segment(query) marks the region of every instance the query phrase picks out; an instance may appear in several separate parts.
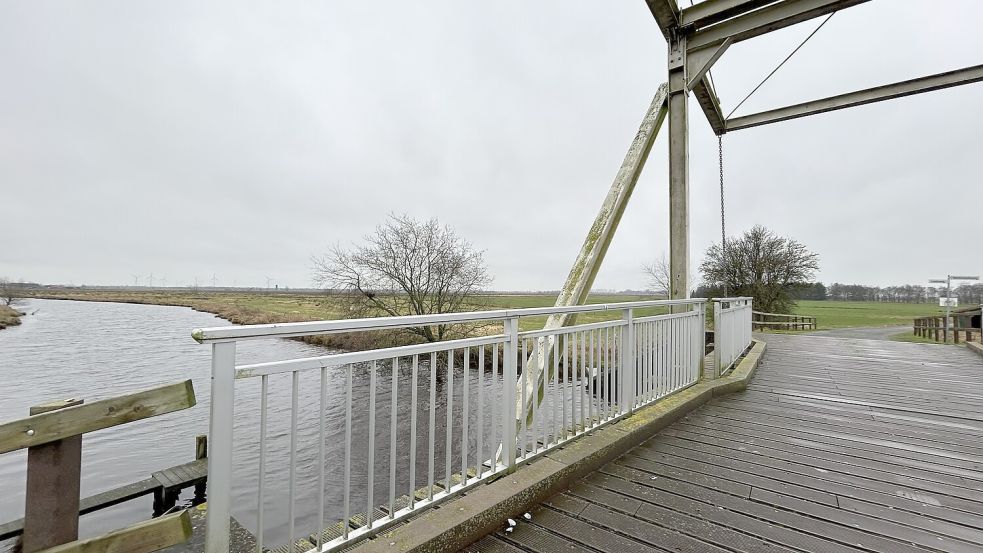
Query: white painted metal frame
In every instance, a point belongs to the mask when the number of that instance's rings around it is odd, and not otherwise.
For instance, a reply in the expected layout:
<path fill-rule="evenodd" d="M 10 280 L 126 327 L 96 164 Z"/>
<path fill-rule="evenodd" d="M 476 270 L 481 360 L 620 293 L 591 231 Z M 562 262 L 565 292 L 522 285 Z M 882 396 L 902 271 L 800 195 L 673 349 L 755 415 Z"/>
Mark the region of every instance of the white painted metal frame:
<path fill-rule="evenodd" d="M 291 375 L 289 478 L 286 491 L 290 543 L 295 543 L 295 496 L 297 488 L 298 385 L 300 373 L 321 375 L 319 413 L 324 413 L 326 371 L 345 371 L 345 463 L 342 489 L 345 521 L 353 516 L 352 494 L 363 491 L 368 499 L 354 511 L 366 510 L 366 524 L 354 530 L 345 525 L 341 536 L 329 541 L 318 539 L 314 551 L 327 552 L 343 549 L 500 473 L 515 470 L 517 466 L 696 382 L 702 372 L 705 299 L 690 299 L 401 317 L 197 329 L 192 336 L 213 346 L 208 500 L 206 552 L 216 553 L 228 551 L 233 465 L 233 410 L 236 381 L 260 379 L 259 485 L 256 491 L 258 552 L 263 551 L 264 503 L 272 492 L 263 482 L 267 469 L 268 394 L 270 378 Z M 433 343 L 241 365 L 234 361 L 237 340 L 315 335 L 333 332 L 367 331 L 442 323 L 482 322 L 502 322 L 501 334 Z M 411 369 L 413 382 L 409 485 L 397 491 L 396 471 L 397 447 L 394 416 L 390 418 L 389 466 L 376 470 L 375 439 L 357 445 L 367 449 L 368 472 L 365 490 L 352 490 L 352 412 L 365 406 L 352 403 L 353 373 L 357 366 L 369 370 L 368 411 L 369 436 L 376 436 L 377 372 Z M 616 311 L 621 318 L 553 329 L 519 332 L 520 316 Z M 446 370 L 447 404 L 455 401 L 455 364 L 464 376 L 459 385 L 462 417 L 449 418 L 445 433 L 435 432 L 435 375 Z M 515 385 L 521 373 L 531 364 L 553 368 L 540 403 L 515 397 L 526 389 Z M 320 487 L 317 536 L 324 537 L 324 424 L 318 420 L 320 466 L 315 485 Z M 425 498 L 417 499 L 416 451 L 428 450 Z M 430 402 L 426 442 L 420 445 L 416 421 L 417 401 Z M 376 502 L 374 476 L 389 472 L 388 496 Z M 429 367 L 429 393 L 415 390 L 423 366 Z M 478 360 L 477 391 L 468 392 L 471 359 Z M 672 308 L 676 313 L 637 317 L 637 309 Z M 393 373 L 388 412 L 397 412 L 397 381 Z M 435 460 L 435 442 L 446 439 L 444 459 Z M 387 506 L 388 514 L 378 521 L 372 518 L 377 506 Z M 400 509 L 395 499 L 409 494 L 409 503 Z M 488 376 L 484 373 L 485 359 L 493 361 Z M 477 416 L 477 424 L 470 426 L 472 408 Z M 443 478 L 438 480 L 436 471 L 443 464 Z M 484 422 L 492 420 L 490 436 Z M 453 445 L 462 452 L 452 457 Z M 508 406 L 521 405 L 518 414 Z M 472 449 L 469 431 L 477 443 Z"/>
<path fill-rule="evenodd" d="M 734 364 L 747 349 L 752 340 L 752 325 L 753 299 L 749 297 L 713 299 L 714 313 L 714 356 L 716 364 L 716 376 L 722 376 L 732 368 Z"/>

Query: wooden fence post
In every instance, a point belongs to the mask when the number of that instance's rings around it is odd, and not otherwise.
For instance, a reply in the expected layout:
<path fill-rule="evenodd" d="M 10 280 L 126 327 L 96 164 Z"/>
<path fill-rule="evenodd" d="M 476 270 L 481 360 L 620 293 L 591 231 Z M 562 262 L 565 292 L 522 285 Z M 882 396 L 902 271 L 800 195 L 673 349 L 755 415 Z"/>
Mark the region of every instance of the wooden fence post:
<path fill-rule="evenodd" d="M 196 460 L 200 460 L 207 459 L 207 435 L 198 435 L 196 438 Z M 194 503 L 199 504 L 205 501 L 206 497 L 206 483 L 200 483 L 195 485 L 194 490 Z"/>
<path fill-rule="evenodd" d="M 22 549 L 24 553 L 31 553 L 78 540 L 82 435 L 80 434 L 28 448 L 26 498 Z M 69 399 L 30 407 L 30 415 L 35 415 L 82 404 L 82 399 Z M 34 433 L 33 429 L 26 432 Z"/>

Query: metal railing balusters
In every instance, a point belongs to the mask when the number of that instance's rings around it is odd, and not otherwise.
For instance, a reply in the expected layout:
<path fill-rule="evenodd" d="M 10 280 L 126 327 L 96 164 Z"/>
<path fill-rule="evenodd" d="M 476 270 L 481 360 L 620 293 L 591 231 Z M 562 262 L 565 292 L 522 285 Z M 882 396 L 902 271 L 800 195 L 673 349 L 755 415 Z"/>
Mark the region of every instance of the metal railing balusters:
<path fill-rule="evenodd" d="M 428 442 L 429 446 L 428 451 L 428 499 L 433 502 L 433 491 L 435 483 L 435 410 L 436 388 L 436 376 L 438 368 L 437 361 L 437 352 L 432 352 L 431 355 L 429 369 L 430 374 L 429 415 L 428 427 L 429 437 Z"/>
<path fill-rule="evenodd" d="M 559 355 L 558 351 L 560 335 L 556 334 L 554 338 L 552 352 L 552 368 L 553 378 L 551 431 L 554 445 L 559 443 L 560 440 L 557 426 L 558 407 L 558 401 L 562 404 L 562 393 L 559 384 Z"/>
<path fill-rule="evenodd" d="M 343 484 L 344 488 L 342 532 L 342 537 L 347 540 L 349 533 L 349 523 L 351 516 L 350 508 L 351 484 L 351 461 L 352 439 L 352 405 L 353 383 L 353 364 L 346 365 L 345 424 L 345 450 L 344 477 Z"/>
<path fill-rule="evenodd" d="M 445 456 L 445 492 L 450 493 L 452 486 L 452 447 L 453 425 L 453 394 L 454 388 L 453 384 L 454 380 L 454 350 L 447 350 L 447 377 L 445 385 L 447 394 L 446 401 Z"/>
<path fill-rule="evenodd" d="M 399 362 L 398 358 L 394 357 L 391 362 L 391 376 L 390 427 L 390 472 L 389 495 L 389 517 L 391 521 L 395 516 L 396 462 L 396 447 L 397 425 L 398 404 L 397 400 L 398 396 L 397 390 Z"/>
<path fill-rule="evenodd" d="M 418 382 L 419 354 L 412 356 L 411 369 L 411 406 L 409 472 L 409 483 L 408 487 L 409 501 L 409 507 L 411 510 L 415 507 L 416 501 L 416 472 L 417 450 L 417 430 L 418 408 Z"/>
<path fill-rule="evenodd" d="M 325 411 L 326 407 L 327 383 L 327 367 L 322 367 L 320 374 L 320 392 L 318 430 L 319 439 L 318 446 L 318 463 L 319 467 L 318 476 L 318 531 L 316 545 L 321 548 L 324 534 L 325 462 L 325 429 L 324 427 L 326 415 Z"/>
<path fill-rule="evenodd" d="M 366 528 L 372 528 L 375 503 L 374 502 L 374 470 L 375 464 L 374 460 L 376 431 L 375 433 L 376 419 L 376 382 L 377 362 L 372 360 L 370 368 L 369 401 L 368 455 L 367 456 L 367 487 Z"/>
<path fill-rule="evenodd" d="M 266 504 L 273 490 L 266 489 L 267 449 L 269 438 L 269 375 L 291 372 L 289 485 L 274 491 L 288 500 L 287 521 L 277 522 L 291 541 L 290 550 L 296 550 L 296 535 L 304 524 L 319 532 L 312 540 L 319 553 L 337 552 L 357 540 L 377 533 L 480 482 L 499 470 L 515 470 L 517 458 L 526 461 L 696 382 L 703 359 L 704 300 L 683 300 L 508 312 L 502 313 L 503 334 L 243 365 L 234 364 L 235 341 L 266 336 L 239 329 L 195 332 L 199 340 L 213 343 L 213 417 L 210 430 L 217 434 L 216 446 L 230 441 L 234 390 L 237 379 L 261 378 L 257 531 L 262 551 Z M 327 493 L 329 442 L 332 421 L 328 416 L 331 371 L 340 366 L 345 378 L 343 520 L 339 538 L 328 540 L 325 527 L 330 503 Z M 357 331 L 459 320 L 480 321 L 491 318 L 484 312 L 473 317 L 453 314 L 430 317 L 380 319 L 377 325 L 368 320 L 331 323 L 298 323 L 270 328 L 268 336 L 299 336 L 343 329 L 348 323 Z M 621 318 L 545 330 L 519 332 L 519 317 L 528 314 L 573 313 L 611 309 L 621 310 Z M 215 482 L 210 485 L 208 553 L 218 552 L 215 528 L 222 528 L 217 518 L 230 502 L 220 474 L 231 480 L 231 452 L 214 451 Z M 375 505 L 375 472 L 386 470 L 375 465 L 378 408 L 389 412 L 389 461 L 388 516 L 376 514 L 387 505 Z M 353 424 L 368 419 L 367 476 L 354 491 L 357 502 L 365 505 L 364 526 L 351 517 Z M 419 425 L 420 402 L 422 355 L 430 354 L 429 410 L 427 414 L 427 492 L 418 497 Z M 737 348 L 750 339 L 749 303 L 735 300 L 718 319 L 727 328 L 717 336 L 721 346 Z M 300 372 L 317 370 L 320 377 L 319 400 L 304 400 L 305 413 L 317 413 L 316 428 L 300 418 Z M 436 419 L 438 384 L 446 387 L 446 418 L 443 422 L 444 475 L 436 474 L 438 429 Z M 369 370 L 367 408 L 353 398 L 356 364 Z M 633 308 L 688 305 L 689 311 L 635 318 Z M 378 406 L 380 363 L 391 367 L 388 405 Z M 314 514 L 297 510 L 309 500 L 297 497 L 302 485 L 319 490 Z M 455 413 L 456 351 L 462 351 L 461 404 Z M 400 387 L 411 385 L 406 401 L 411 416 L 400 417 Z M 317 433 L 317 451 L 308 454 L 306 435 Z M 408 366 L 407 382 L 399 383 L 401 361 Z M 405 452 L 398 443 L 409 424 L 408 443 Z M 398 470 L 404 454 L 410 464 L 407 474 Z M 458 464 L 454 448 L 460 448 L 460 481 L 454 471 Z M 397 489 L 408 491 L 408 503 L 397 497 Z M 438 371 L 446 369 L 446 383 L 440 383 Z M 446 368 L 439 365 L 441 355 L 446 355 Z M 493 369 L 485 374 L 489 355 Z M 487 450 L 490 442 L 496 449 L 491 456 Z M 479 373 L 471 376 L 474 361 Z"/>
<path fill-rule="evenodd" d="M 477 396 L 478 405 L 477 420 L 476 457 L 476 472 L 478 480 L 482 477 L 484 470 L 483 440 L 484 434 L 484 397 L 483 393 L 484 387 L 485 357 L 485 345 L 479 346 L 478 357 L 478 364 L 477 385 L 478 389 Z"/>
<path fill-rule="evenodd" d="M 518 378 L 518 367 L 516 358 L 518 345 L 518 318 L 507 318 L 504 322 L 505 333 L 508 338 L 503 347 L 504 363 L 502 384 L 504 397 L 502 413 L 502 439 L 503 463 L 508 471 L 514 470 L 516 463 L 515 384 Z"/>
<path fill-rule="evenodd" d="M 588 339 L 588 354 L 589 366 L 584 367 L 587 377 L 586 381 L 587 413 L 587 421 L 584 428 L 585 432 L 593 424 L 595 405 L 594 393 L 596 393 L 594 381 L 594 375 L 598 368 L 595 356 L 595 343 L 597 339 L 597 333 L 592 330 L 587 333 Z"/>
<path fill-rule="evenodd" d="M 264 506 L 266 446 L 268 407 L 268 376 L 264 375 L 261 379 L 260 435 L 259 451 L 258 484 L 257 511 L 257 553 L 263 553 L 264 523 Z"/>
<path fill-rule="evenodd" d="M 500 432 L 496 432 L 498 418 L 498 404 L 504 400 L 504 391 L 501 395 L 498 390 L 493 390 L 491 405 L 489 442 L 494 450 L 496 442 L 503 443 Z M 498 382 L 499 348 L 499 344 L 494 344 L 492 350 L 492 383 Z M 495 473 L 498 467 L 498 461 L 494 452 L 490 457 L 490 472 Z M 496 434 L 500 439 L 496 441 Z M 503 382 L 504 380 L 504 368 L 503 370 Z M 506 346 L 502 344 L 503 349 Z"/>
<path fill-rule="evenodd" d="M 470 348 L 465 348 L 463 360 L 462 397 L 462 412 L 461 423 L 462 427 L 461 450 L 461 477 L 462 485 L 466 485 L 468 481 L 467 473 L 469 444 L 468 436 L 469 424 L 469 378 Z"/>
<path fill-rule="evenodd" d="M 292 371 L 291 411 L 290 434 L 289 469 L 288 494 L 289 498 L 288 503 L 289 544 L 291 553 L 295 550 L 295 507 L 296 473 L 297 433 L 297 424 L 299 404 L 299 371 Z"/>

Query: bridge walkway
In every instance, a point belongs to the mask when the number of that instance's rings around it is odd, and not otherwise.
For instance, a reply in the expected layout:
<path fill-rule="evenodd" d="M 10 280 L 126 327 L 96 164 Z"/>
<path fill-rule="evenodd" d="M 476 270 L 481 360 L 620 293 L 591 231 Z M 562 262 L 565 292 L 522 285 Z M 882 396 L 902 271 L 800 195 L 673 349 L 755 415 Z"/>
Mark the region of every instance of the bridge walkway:
<path fill-rule="evenodd" d="M 536 508 L 509 533 L 503 529 L 470 546 L 466 551 L 499 552 L 593 551 L 598 552 L 825 552 L 870 551 L 889 553 L 922 551 L 983 552 L 983 361 L 962 347 L 817 336 L 767 335 L 768 349 L 748 391 L 715 399 L 649 440 Z"/>

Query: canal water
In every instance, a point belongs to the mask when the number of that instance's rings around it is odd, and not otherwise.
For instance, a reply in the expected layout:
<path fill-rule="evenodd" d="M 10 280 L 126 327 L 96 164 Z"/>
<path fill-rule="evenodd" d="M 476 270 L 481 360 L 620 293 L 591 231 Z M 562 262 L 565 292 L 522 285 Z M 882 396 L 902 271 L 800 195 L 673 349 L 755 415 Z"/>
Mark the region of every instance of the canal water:
<path fill-rule="evenodd" d="M 0 331 L 0 422 L 26 416 L 31 405 L 75 396 L 91 401 L 186 379 L 193 381 L 198 403 L 190 409 L 88 434 L 83 439 L 81 492 L 83 497 L 150 477 L 150 473 L 194 459 L 195 437 L 208 431 L 210 379 L 210 347 L 197 344 L 189 337 L 194 328 L 229 324 L 216 316 L 180 307 L 29 299 L 18 308 L 28 313 L 21 325 Z M 270 376 L 265 480 L 264 541 L 269 546 L 284 544 L 289 532 L 288 507 L 292 378 L 289 374 Z M 315 371 L 299 376 L 295 493 L 295 537 L 317 530 L 319 459 L 321 373 Z M 391 372 L 387 361 L 377 372 L 377 400 L 374 505 L 389 502 L 389 452 L 391 415 L 396 415 L 397 495 L 405 494 L 408 487 L 411 367 L 403 362 L 398 371 L 398 405 L 394 414 L 390 408 Z M 233 514 L 250 530 L 256 533 L 260 379 L 237 381 Z M 324 410 L 325 452 L 325 522 L 341 520 L 343 511 L 345 370 L 329 369 L 325 371 L 327 398 Z M 368 368 L 354 369 L 351 514 L 366 511 L 368 420 Z M 26 451 L 0 455 L 0 523 L 23 516 Z M 236 361 L 241 364 L 329 354 L 330 350 L 293 340 L 275 339 L 239 343 Z M 149 496 L 82 517 L 80 534 L 90 536 L 150 518 L 153 500 Z M 418 374 L 418 452 L 415 459 L 417 488 L 426 484 L 428 466 L 429 366 L 422 361 Z M 437 381 L 434 468 L 437 478 L 443 478 L 446 408 L 446 367 L 439 368 Z M 492 449 L 490 412 L 498 402 L 501 376 L 484 372 L 485 451 Z M 453 403 L 454 436 L 460 433 L 463 371 L 459 362 L 454 370 Z M 477 368 L 468 373 L 471 403 L 469 444 L 472 452 L 476 442 Z M 461 472 L 459 444 L 451 446 L 455 472 Z"/>

